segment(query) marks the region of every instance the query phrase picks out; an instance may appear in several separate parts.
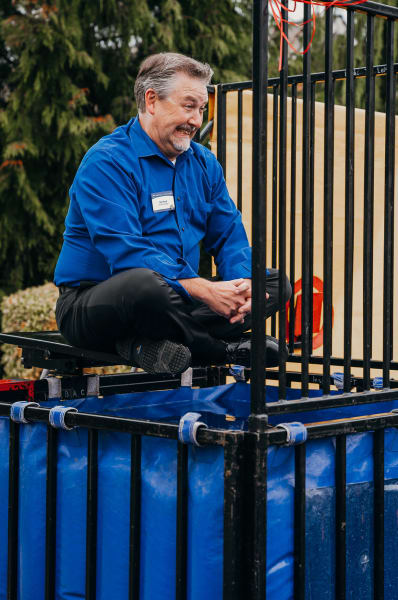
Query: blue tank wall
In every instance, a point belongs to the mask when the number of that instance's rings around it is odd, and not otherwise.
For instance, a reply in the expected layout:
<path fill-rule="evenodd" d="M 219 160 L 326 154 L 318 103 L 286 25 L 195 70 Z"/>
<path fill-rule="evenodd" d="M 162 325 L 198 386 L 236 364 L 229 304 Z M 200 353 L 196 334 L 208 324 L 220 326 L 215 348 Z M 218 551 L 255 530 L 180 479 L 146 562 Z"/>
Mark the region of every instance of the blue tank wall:
<path fill-rule="evenodd" d="M 174 600 L 175 572 L 175 543 L 177 460 L 176 441 L 143 437 L 142 446 L 141 600 Z M 97 600 L 123 600 L 128 598 L 129 517 L 130 505 L 130 438 L 128 434 L 100 431 L 98 439 L 98 515 Z M 220 600 L 222 596 L 223 499 L 223 449 L 214 447 L 200 448 L 189 447 L 188 600 Z M 56 600 L 84 599 L 85 593 L 85 534 L 87 459 L 87 431 L 83 429 L 58 432 Z M 20 425 L 19 551 L 18 599 L 37 600 L 44 597 L 45 553 L 46 455 L 46 426 L 42 424 Z M 306 488 L 307 600 L 328 600 L 334 598 L 335 546 L 335 439 L 307 441 Z M 91 398 L 71 402 L 79 411 L 128 417 L 177 420 L 180 415 L 193 410 L 203 413 L 211 426 L 243 426 L 249 410 L 249 386 L 245 383 L 209 389 L 143 393 L 102 398 Z M 373 542 L 373 434 L 347 435 L 347 599 L 372 599 Z M 267 576 L 268 598 L 272 600 L 293 600 L 294 489 L 294 448 L 274 447 L 268 450 L 268 553 Z M 398 433 L 390 428 L 385 435 L 386 569 L 385 580 L 386 600 L 395 600 L 398 583 L 398 543 L 397 539 L 398 489 Z M 0 600 L 6 600 L 8 469 L 8 418 L 0 418 Z M 397 403 L 392 402 L 352 409 L 343 408 L 283 417 L 282 421 L 299 420 L 308 422 L 344 416 L 360 411 L 369 414 L 393 409 Z M 230 423 L 225 421 L 225 414 L 236 414 L 236 422 Z M 276 392 L 269 390 L 268 399 Z"/>

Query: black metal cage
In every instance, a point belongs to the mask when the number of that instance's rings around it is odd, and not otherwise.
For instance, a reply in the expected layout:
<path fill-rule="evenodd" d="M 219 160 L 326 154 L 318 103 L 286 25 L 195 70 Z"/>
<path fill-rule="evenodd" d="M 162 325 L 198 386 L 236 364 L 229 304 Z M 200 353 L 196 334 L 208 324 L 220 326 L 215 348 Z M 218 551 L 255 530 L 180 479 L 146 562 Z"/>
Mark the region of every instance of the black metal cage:
<path fill-rule="evenodd" d="M 268 0 L 253 0 L 253 82 L 217 85 L 217 154 L 222 165 L 228 170 L 226 120 L 228 92 L 238 92 L 237 204 L 242 207 L 242 92 L 251 88 L 253 96 L 252 200 L 253 246 L 253 360 L 251 372 L 251 410 L 248 431 L 198 429 L 198 443 L 224 447 L 224 520 L 223 599 L 266 599 L 267 513 L 267 448 L 287 443 L 287 431 L 267 425 L 269 415 L 284 415 L 343 406 L 359 406 L 398 399 L 398 386 L 390 374 L 398 369 L 393 356 L 395 159 L 396 85 L 398 66 L 394 50 L 398 9 L 371 2 L 346 8 L 347 42 L 345 69 L 333 70 L 333 8 L 325 13 L 325 71 L 311 74 L 311 53 L 304 54 L 302 75 L 289 76 L 286 42 L 280 78 L 268 79 Z M 332 437 L 336 440 L 335 502 L 336 520 L 335 543 L 336 549 L 335 598 L 346 598 L 346 435 L 374 431 L 374 557 L 373 598 L 384 599 L 384 429 L 398 426 L 398 415 L 391 412 L 306 425 L 308 440 Z M 140 474 L 142 435 L 178 440 L 178 425 L 79 413 L 66 413 L 65 424 L 88 429 L 87 474 L 86 600 L 96 599 L 97 431 L 102 429 L 127 432 L 131 437 L 130 599 L 139 600 Z M 295 222 L 292 218 L 287 238 L 286 206 L 294 215 L 300 202 L 302 213 L 301 252 L 302 301 L 301 320 L 301 353 L 294 355 L 294 318 L 286 332 L 285 305 L 280 306 L 280 318 L 271 325 L 281 340 L 288 337 L 291 354 L 287 367 L 282 361 L 277 371 L 265 371 L 265 302 L 266 294 L 267 180 L 273 178 L 272 217 L 272 265 L 284 272 L 290 255 L 290 278 L 295 281 Z M 345 81 L 345 169 L 341 176 L 345 178 L 344 265 L 344 356 L 334 356 L 332 349 L 334 121 L 334 92 L 336 81 Z M 363 253 L 363 357 L 352 357 L 354 276 L 353 271 L 354 257 L 355 85 L 358 78 L 366 78 L 366 118 L 364 186 Z M 316 86 L 321 81 L 324 92 L 324 177 L 323 214 L 324 340 L 322 356 L 312 354 L 312 286 L 314 255 L 314 139 Z M 375 87 L 378 76 L 385 80 L 385 179 L 383 183 L 383 291 L 378 299 L 373 297 L 375 182 L 374 177 Z M 306 532 L 306 445 L 295 448 L 294 499 L 294 554 L 295 566 L 294 599 L 306 598 Z M 24 426 L 10 421 L 9 459 L 7 599 L 17 600 L 19 448 L 19 428 Z M 45 600 L 55 599 L 56 496 L 57 490 L 56 453 L 58 432 L 48 425 L 47 450 L 46 584 Z M 187 447 L 178 441 L 176 588 L 175 598 L 181 600 L 187 597 L 186 549 L 187 539 Z M 154 381 L 143 374 L 99 378 L 101 394 L 178 386 L 178 380 Z M 3 392 L 0 416 L 10 416 L 10 404 L 20 399 L 48 399 L 48 382 L 44 380 Z M 291 101 L 290 178 L 296 171 L 296 153 L 299 147 L 302 154 L 302 195 L 299 201 L 294 184 L 287 199 L 287 113 L 289 96 Z M 360 10 L 367 18 L 366 54 L 362 68 L 354 68 L 355 21 Z M 383 313 L 383 354 L 375 359 L 372 354 L 372 318 L 375 302 Z M 374 65 L 374 26 L 376 18 L 386 19 L 385 65 Z M 273 94 L 273 173 L 267 172 L 267 90 Z M 61 393 L 64 399 L 87 392 L 87 377 L 63 378 Z M 197 385 L 215 385 L 225 382 L 225 369 L 197 371 Z M 49 408 L 29 406 L 25 412 L 28 421 L 49 423 Z M 332 365 L 343 366 L 343 394 L 331 395 Z M 278 380 L 280 402 L 267 403 L 265 378 Z M 286 402 L 286 388 L 295 382 L 300 384 L 302 399 Z M 297 94 L 302 94 L 302 139 L 297 139 Z M 382 390 L 372 389 L 371 369 L 382 369 Z M 308 396 L 312 386 L 320 386 L 324 394 L 316 400 Z M 310 24 L 304 25 L 304 48 L 310 39 Z M 310 373 L 310 365 L 322 365 L 322 372 Z M 289 362 L 301 364 L 298 371 L 289 371 Z M 309 19 L 309 6 L 305 4 L 304 21 Z M 351 373 L 354 366 L 361 370 L 360 375 Z M 285 285 L 281 274 L 280 287 Z"/>

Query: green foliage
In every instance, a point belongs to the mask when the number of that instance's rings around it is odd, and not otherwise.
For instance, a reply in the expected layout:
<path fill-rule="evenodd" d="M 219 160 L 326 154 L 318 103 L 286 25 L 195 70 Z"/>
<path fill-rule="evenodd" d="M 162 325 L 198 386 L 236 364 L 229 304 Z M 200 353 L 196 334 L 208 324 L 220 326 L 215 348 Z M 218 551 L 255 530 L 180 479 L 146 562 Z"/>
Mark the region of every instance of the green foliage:
<path fill-rule="evenodd" d="M 0 305 L 2 316 L 2 325 L 1 330 L 5 332 L 20 331 L 35 331 L 56 330 L 55 313 L 55 306 L 58 295 L 58 290 L 51 282 L 35 288 L 29 288 L 11 295 L 4 297 Z M 24 369 L 20 360 L 20 350 L 14 345 L 4 344 L 2 348 L 3 352 L 1 361 L 4 371 L 4 376 L 8 378 L 22 378 L 29 379 L 38 377 L 41 370 L 37 369 Z"/>
<path fill-rule="evenodd" d="M 10 53 L 19 59 L 9 78 L 12 88 L 6 107 L 0 113 L 0 129 L 4 143 L 0 168 L 0 262 L 4 265 L 0 277 L 0 288 L 9 291 L 51 278 L 60 244 L 67 201 L 67 191 L 77 166 L 87 148 L 101 135 L 112 130 L 114 123 L 111 115 L 98 115 L 89 98 L 89 90 L 84 84 L 86 76 L 94 74 L 100 86 L 106 87 L 108 79 L 99 66 L 82 45 L 83 36 L 78 17 L 76 0 L 68 0 L 64 6 L 25 1 L 18 2 L 15 13 L 3 22 L 1 31 Z"/>
<path fill-rule="evenodd" d="M 224 0 L 220 2 L 188 0 L 162 0 L 158 2 L 137 0 L 100 0 L 96 3 L 80 0 L 2 0 L 0 11 L 0 83 L 0 115 L 0 294 L 40 283 L 51 278 L 62 241 L 63 223 L 68 203 L 67 193 L 84 152 L 99 138 L 112 130 L 116 124 L 127 121 L 134 113 L 133 84 L 141 60 L 151 52 L 170 50 L 189 54 L 214 65 L 217 80 L 246 79 L 250 77 L 250 47 L 251 25 L 249 0 Z"/>
<path fill-rule="evenodd" d="M 5 297 L 0 301 L 0 310 L 2 314 L 1 331 L 5 332 L 20 331 L 54 331 L 58 329 L 55 318 L 55 307 L 58 296 L 58 290 L 53 283 L 47 283 L 41 286 L 28 288 Z M 1 363 L 3 370 L 4 377 L 10 378 L 37 379 L 41 373 L 41 368 L 24 369 L 20 359 L 20 350 L 16 345 L 4 344 L 1 348 L 2 352 Z M 121 366 L 89 368 L 87 371 L 100 374 L 122 372 L 129 372 L 131 367 Z"/>
<path fill-rule="evenodd" d="M 215 72 L 214 78 L 215 82 L 251 79 L 251 32 L 252 28 L 251 17 L 252 0 L 226 0 L 215 2 L 211 0 L 164 0 L 154 2 L 149 0 L 150 9 L 156 17 L 153 36 L 145 50 L 147 54 L 158 50 L 159 44 L 166 50 L 176 50 L 195 57 L 210 64 Z"/>

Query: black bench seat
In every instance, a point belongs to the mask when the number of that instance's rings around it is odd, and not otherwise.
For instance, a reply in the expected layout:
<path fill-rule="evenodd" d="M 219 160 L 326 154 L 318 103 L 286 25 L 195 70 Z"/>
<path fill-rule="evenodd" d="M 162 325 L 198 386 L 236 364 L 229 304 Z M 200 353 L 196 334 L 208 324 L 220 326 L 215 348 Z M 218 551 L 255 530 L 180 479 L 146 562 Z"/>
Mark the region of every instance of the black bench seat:
<path fill-rule="evenodd" d="M 114 354 L 74 347 L 67 342 L 58 331 L 44 331 L 42 332 L 22 332 L 0 333 L 0 342 L 20 347 L 22 351 L 22 362 L 25 368 L 39 367 L 46 371 L 46 376 L 61 376 L 61 399 L 71 399 L 86 396 L 88 375 L 83 375 L 83 369 L 88 368 L 121 365 L 132 366 L 118 355 Z M 185 374 L 181 375 L 163 374 L 150 374 L 143 372 L 117 373 L 99 376 L 99 393 L 104 396 L 121 393 L 155 390 L 174 389 L 184 386 L 209 387 L 226 383 L 227 368 L 220 366 L 195 367 Z M 39 401 L 48 399 L 48 387 L 47 378 L 34 381 L 35 399 Z M 1 401 L 12 401 L 19 400 L 18 391 L 3 392 L 1 394 Z"/>
<path fill-rule="evenodd" d="M 99 351 L 86 349 L 75 347 L 69 344 L 58 331 L 44 331 L 42 332 L 22 332 L 0 333 L 0 341 L 4 343 L 15 345 L 22 348 L 22 361 L 25 368 L 38 367 L 56 371 L 62 373 L 69 373 L 86 368 L 103 366 L 122 365 L 131 365 L 126 360 L 116 354 L 107 353 Z"/>

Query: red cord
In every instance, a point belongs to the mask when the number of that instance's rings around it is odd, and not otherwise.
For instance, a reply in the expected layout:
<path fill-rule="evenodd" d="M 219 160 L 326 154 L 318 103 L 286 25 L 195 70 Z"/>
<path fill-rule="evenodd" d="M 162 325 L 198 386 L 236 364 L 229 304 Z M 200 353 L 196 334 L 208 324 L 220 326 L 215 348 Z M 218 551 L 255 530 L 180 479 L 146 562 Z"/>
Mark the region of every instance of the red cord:
<path fill-rule="evenodd" d="M 282 0 L 269 0 L 269 5 L 277 27 L 280 32 L 280 47 L 279 70 L 280 71 L 282 67 L 283 51 L 283 40 L 285 40 L 290 48 L 297 54 L 303 55 L 308 52 L 314 38 L 316 27 L 316 16 L 313 6 L 321 6 L 327 9 L 333 6 L 340 7 L 344 7 L 358 5 L 367 1 L 365 0 L 294 0 L 293 4 L 293 8 L 289 8 L 284 4 Z M 291 26 L 302 28 L 311 21 L 313 23 L 311 38 L 306 48 L 302 51 L 297 50 L 289 40 L 288 37 L 283 30 L 283 23 L 287 23 Z M 309 20 L 298 23 L 290 21 L 282 17 L 282 11 L 284 10 L 290 13 L 295 13 L 297 3 L 308 4 L 312 6 L 312 15 Z"/>

